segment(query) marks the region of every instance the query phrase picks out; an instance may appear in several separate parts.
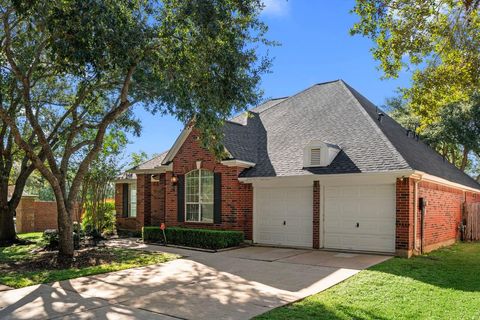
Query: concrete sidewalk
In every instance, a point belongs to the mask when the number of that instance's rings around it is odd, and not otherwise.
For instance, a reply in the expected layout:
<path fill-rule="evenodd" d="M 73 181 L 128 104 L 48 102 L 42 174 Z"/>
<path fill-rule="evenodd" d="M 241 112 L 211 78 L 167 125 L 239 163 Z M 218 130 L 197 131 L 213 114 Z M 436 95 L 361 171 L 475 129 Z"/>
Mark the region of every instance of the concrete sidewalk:
<path fill-rule="evenodd" d="M 387 260 L 386 256 L 341 253 L 321 251 L 258 247 L 250 247 L 217 253 L 210 253 L 141 244 L 130 240 L 119 240 L 108 245 L 152 251 L 159 251 L 180 254 L 183 258 L 161 264 L 58 282 L 49 286 L 44 285 L 0 292 L 0 318 L 15 319 L 40 319 L 60 317 L 71 319 L 170 319 L 174 318 L 191 319 L 247 319 L 272 309 L 321 291 L 344 280 L 371 265 Z"/>

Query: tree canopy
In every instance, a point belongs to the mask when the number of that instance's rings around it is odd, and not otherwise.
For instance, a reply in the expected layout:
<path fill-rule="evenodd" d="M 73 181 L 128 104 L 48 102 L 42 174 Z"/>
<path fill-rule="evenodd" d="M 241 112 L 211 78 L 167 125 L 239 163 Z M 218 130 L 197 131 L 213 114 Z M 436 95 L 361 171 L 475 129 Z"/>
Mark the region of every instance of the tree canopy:
<path fill-rule="evenodd" d="M 261 93 L 258 88 L 261 74 L 269 69 L 270 59 L 257 55 L 257 46 L 270 44 L 264 37 L 267 27 L 257 19 L 262 6 L 259 0 L 195 0 L 191 1 L 171 0 L 157 1 L 133 0 L 71 0 L 67 1 L 1 1 L 0 12 L 2 27 L 0 33 L 2 66 L 14 79 L 22 108 L 21 119 L 33 133 L 33 140 L 40 146 L 35 149 L 22 133 L 16 120 L 4 106 L 0 106 L 0 120 L 12 130 L 15 142 L 52 186 L 59 212 L 60 254 L 73 255 L 71 224 L 71 212 L 86 172 L 101 150 L 104 139 L 111 130 L 135 130 L 137 122 L 132 113 L 132 105 L 140 104 L 154 113 L 171 114 L 184 123 L 192 120 L 202 133 L 203 143 L 217 152 L 221 151 L 220 125 L 230 114 L 257 102 Z M 45 94 L 40 100 L 35 93 L 40 87 Z M 46 127 L 40 124 L 44 118 L 52 119 Z M 76 169 L 72 175 L 68 169 L 74 164 Z"/>
<path fill-rule="evenodd" d="M 422 129 L 438 120 L 442 107 L 451 103 L 469 100 L 471 96 L 477 92 L 480 84 L 480 30 L 479 1 L 466 0 L 357 0 L 353 11 L 361 19 L 351 28 L 351 33 L 370 37 L 375 43 L 372 52 L 386 78 L 396 78 L 402 69 L 412 71 L 412 87 L 402 89 L 403 96 L 408 102 L 415 113 L 420 116 Z"/>

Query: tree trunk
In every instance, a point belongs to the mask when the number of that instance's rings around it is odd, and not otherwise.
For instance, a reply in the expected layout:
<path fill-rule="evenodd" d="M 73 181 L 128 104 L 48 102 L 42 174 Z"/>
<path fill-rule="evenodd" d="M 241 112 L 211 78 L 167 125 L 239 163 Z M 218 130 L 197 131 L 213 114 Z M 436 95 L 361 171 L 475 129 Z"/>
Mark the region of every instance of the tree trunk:
<path fill-rule="evenodd" d="M 72 214 L 71 205 L 69 210 L 57 197 L 57 210 L 58 214 L 57 217 L 59 237 L 59 256 L 69 259 L 73 258 L 74 252 L 73 231 Z"/>
<path fill-rule="evenodd" d="M 8 205 L 2 205 L 0 208 L 0 246 L 10 245 L 16 242 L 16 235 L 14 223 L 14 215 L 15 209 L 10 208 Z"/>
<path fill-rule="evenodd" d="M 468 156 L 470 151 L 464 146 L 463 148 L 463 152 L 461 165 L 460 169 L 464 172 L 468 163 Z"/>
<path fill-rule="evenodd" d="M 14 217 L 15 210 L 16 206 L 10 206 L 8 199 L 8 179 L 10 172 L 9 168 L 1 172 L 0 187 L 0 245 L 5 246 L 15 243 L 16 239 L 16 235 L 13 217 Z"/>

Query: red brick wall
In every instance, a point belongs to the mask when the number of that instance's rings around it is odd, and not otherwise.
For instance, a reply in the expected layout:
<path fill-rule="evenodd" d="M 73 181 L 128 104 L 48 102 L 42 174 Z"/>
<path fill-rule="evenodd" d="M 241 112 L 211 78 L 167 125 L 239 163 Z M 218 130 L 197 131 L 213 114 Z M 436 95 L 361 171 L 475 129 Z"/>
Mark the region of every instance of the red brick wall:
<path fill-rule="evenodd" d="M 115 205 L 116 215 L 117 219 L 122 217 L 123 213 L 123 185 L 125 184 L 120 183 L 116 183 L 115 186 Z"/>
<path fill-rule="evenodd" d="M 422 217 L 420 207 L 418 209 L 416 236 L 417 234 L 418 250 L 422 244 L 423 252 L 428 252 L 443 246 L 451 244 L 460 238 L 460 231 L 459 227 L 462 217 L 462 207 L 464 202 L 476 202 L 480 201 L 480 194 L 476 194 L 458 189 L 426 181 L 420 181 L 418 184 L 417 205 L 419 206 L 419 199 L 423 198 L 427 201 L 426 212 L 424 222 L 423 240 L 421 235 Z M 396 247 L 398 255 L 409 256 L 413 253 L 414 245 L 414 223 L 415 197 L 415 179 L 409 178 L 407 179 L 397 179 L 396 188 Z"/>
<path fill-rule="evenodd" d="M 423 198 L 427 200 L 426 213 L 424 219 L 424 226 L 423 245 L 424 251 L 429 251 L 438 245 L 449 244 L 459 239 L 460 235 L 459 226 L 461 222 L 462 212 L 462 207 L 465 200 L 465 193 L 461 190 L 432 183 L 423 181 L 418 184 L 418 197 Z M 421 229 L 419 224 L 419 230 Z"/>
<path fill-rule="evenodd" d="M 137 174 L 137 220 L 144 226 L 151 226 L 151 213 L 152 191 L 151 193 L 152 187 L 152 176 L 149 174 Z"/>
<path fill-rule="evenodd" d="M 177 220 L 177 201 L 176 186 L 171 185 L 172 172 L 167 172 L 165 176 L 165 206 L 166 222 L 167 226 L 177 226 L 179 225 L 191 227 L 202 228 L 223 229 L 244 231 L 246 239 L 252 240 L 253 227 L 252 222 L 253 200 L 253 191 L 251 185 L 242 183 L 238 181 L 238 175 L 244 169 L 235 167 L 228 167 L 219 163 L 212 154 L 200 146 L 196 132 L 192 131 L 176 155 L 173 161 L 173 171 L 175 175 L 183 175 L 196 168 L 196 161 L 202 161 L 201 168 L 221 173 L 222 183 L 222 224 L 216 224 L 195 223 L 189 222 L 179 223 Z"/>
<path fill-rule="evenodd" d="M 413 240 L 414 200 L 414 180 L 410 178 L 405 178 L 403 179 L 397 179 L 396 184 L 396 245 L 397 255 L 405 256 L 409 256 L 412 254 L 413 246 Z"/>
<path fill-rule="evenodd" d="M 480 194 L 476 194 L 471 192 L 466 192 L 466 201 L 469 203 L 473 203 L 480 202 Z"/>
<path fill-rule="evenodd" d="M 313 248 L 318 249 L 320 246 L 320 186 L 319 181 L 314 181 L 313 188 Z"/>
<path fill-rule="evenodd" d="M 57 221 L 57 204 L 53 201 L 38 201 L 32 197 L 26 197 L 22 198 L 16 211 L 16 219 L 17 223 L 16 227 L 18 233 L 33 232 L 42 232 L 48 229 L 57 229 L 58 226 Z M 76 206 L 73 213 L 73 221 L 81 221 L 81 215 L 78 206 Z"/>

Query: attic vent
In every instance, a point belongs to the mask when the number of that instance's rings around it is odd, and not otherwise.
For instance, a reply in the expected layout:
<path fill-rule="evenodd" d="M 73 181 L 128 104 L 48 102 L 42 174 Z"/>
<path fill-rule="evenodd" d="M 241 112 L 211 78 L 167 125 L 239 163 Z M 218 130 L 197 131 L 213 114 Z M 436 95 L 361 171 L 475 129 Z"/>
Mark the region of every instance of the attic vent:
<path fill-rule="evenodd" d="M 327 143 L 320 140 L 313 140 L 304 147 L 303 156 L 303 164 L 305 168 L 312 167 L 325 167 L 331 164 L 331 163 L 340 151 L 341 150 L 339 146 L 331 143 Z"/>
<path fill-rule="evenodd" d="M 319 148 L 312 148 L 311 151 L 310 156 L 311 154 L 310 161 L 310 165 L 313 166 L 320 166 L 321 162 L 321 149 Z"/>

